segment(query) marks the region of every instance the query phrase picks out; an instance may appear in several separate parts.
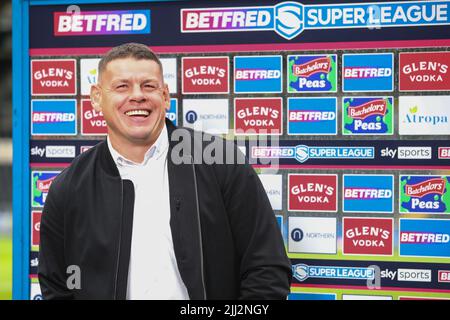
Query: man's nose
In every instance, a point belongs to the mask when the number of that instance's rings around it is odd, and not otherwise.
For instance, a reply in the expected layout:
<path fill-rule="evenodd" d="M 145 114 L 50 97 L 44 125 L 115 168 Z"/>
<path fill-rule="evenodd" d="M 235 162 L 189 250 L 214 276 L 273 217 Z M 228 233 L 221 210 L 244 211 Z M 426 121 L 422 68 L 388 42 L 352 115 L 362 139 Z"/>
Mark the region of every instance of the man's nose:
<path fill-rule="evenodd" d="M 136 84 L 132 86 L 130 97 L 129 96 L 130 101 L 141 102 L 145 101 L 146 99 L 146 97 L 143 92 L 142 89 L 139 84 Z"/>

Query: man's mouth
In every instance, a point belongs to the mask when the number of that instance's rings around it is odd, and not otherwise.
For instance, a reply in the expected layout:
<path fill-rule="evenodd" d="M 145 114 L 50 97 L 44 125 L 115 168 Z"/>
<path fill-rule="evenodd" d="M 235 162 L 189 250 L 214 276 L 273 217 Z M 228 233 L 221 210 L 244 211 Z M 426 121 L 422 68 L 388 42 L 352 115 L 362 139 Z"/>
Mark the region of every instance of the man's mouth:
<path fill-rule="evenodd" d="M 126 112 L 125 111 L 125 115 L 132 117 L 143 117 L 145 118 L 149 116 L 151 112 L 148 110 L 139 109 L 137 110 L 130 110 Z"/>

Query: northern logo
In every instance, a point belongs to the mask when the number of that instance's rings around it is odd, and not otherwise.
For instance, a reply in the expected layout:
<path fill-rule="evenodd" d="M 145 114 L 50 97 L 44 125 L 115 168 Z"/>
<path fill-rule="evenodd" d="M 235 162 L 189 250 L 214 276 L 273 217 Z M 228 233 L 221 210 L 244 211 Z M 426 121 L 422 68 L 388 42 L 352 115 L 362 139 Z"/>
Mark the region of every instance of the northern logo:
<path fill-rule="evenodd" d="M 294 217 L 290 216 L 288 222 L 289 237 L 288 246 L 288 251 L 292 253 L 311 253 L 336 254 L 337 250 L 337 222 L 336 218 L 310 217 Z"/>

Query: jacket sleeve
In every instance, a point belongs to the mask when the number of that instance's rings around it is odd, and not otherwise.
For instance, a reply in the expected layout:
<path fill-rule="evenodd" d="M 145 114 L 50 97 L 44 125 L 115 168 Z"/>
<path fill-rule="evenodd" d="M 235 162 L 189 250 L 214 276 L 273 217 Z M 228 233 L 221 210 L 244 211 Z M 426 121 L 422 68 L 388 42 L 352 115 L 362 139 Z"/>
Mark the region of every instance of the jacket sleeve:
<path fill-rule="evenodd" d="M 241 279 L 239 299 L 286 299 L 290 291 L 290 285 L 292 277 L 292 269 L 290 261 L 286 254 L 286 251 L 280 230 L 270 203 L 260 180 L 253 168 L 247 163 L 232 165 L 228 164 L 221 166 L 220 172 L 223 198 L 227 211 L 236 247 L 240 260 L 240 275 Z M 235 153 L 240 153 L 234 145 Z"/>
<path fill-rule="evenodd" d="M 39 255 L 38 276 L 42 294 L 45 300 L 54 299 L 72 299 L 73 295 L 68 288 L 66 282 L 67 278 L 65 261 L 64 246 L 64 196 L 65 198 L 64 186 L 59 175 L 52 183 L 46 199 L 41 220 L 40 231 L 40 248 Z"/>

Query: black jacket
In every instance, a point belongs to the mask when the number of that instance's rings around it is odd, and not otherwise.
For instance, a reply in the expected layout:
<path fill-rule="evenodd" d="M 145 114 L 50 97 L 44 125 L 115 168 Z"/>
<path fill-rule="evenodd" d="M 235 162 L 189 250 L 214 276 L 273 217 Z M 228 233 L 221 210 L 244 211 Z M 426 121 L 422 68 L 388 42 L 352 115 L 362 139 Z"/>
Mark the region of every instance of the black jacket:
<path fill-rule="evenodd" d="M 184 130 L 180 140 L 191 143 L 193 152 L 185 151 L 180 153 L 187 162 L 183 164 L 175 164 L 170 154 L 180 152 L 176 144 L 173 124 L 167 120 L 169 138 L 168 165 L 170 196 L 170 224 L 178 267 L 191 299 L 285 299 L 290 290 L 291 266 L 286 254 L 281 235 L 267 196 L 257 175 L 249 164 L 194 164 L 195 153 L 201 152 L 210 142 L 195 145 L 193 130 Z M 44 299 L 125 299 L 126 295 L 133 220 L 134 190 L 132 181 L 122 180 L 105 140 L 77 157 L 70 166 L 60 173 L 52 183 L 44 206 L 40 231 L 40 245 L 38 277 Z M 73 271 L 67 268 L 72 265 L 79 266 L 81 273 L 81 288 L 68 290 L 66 282 Z M 225 142 L 223 152 L 239 152 L 232 142 L 213 137 L 216 143 Z M 208 139 L 213 136 L 205 135 Z"/>

